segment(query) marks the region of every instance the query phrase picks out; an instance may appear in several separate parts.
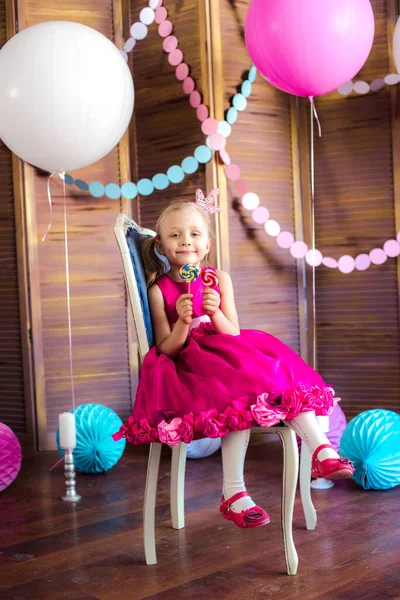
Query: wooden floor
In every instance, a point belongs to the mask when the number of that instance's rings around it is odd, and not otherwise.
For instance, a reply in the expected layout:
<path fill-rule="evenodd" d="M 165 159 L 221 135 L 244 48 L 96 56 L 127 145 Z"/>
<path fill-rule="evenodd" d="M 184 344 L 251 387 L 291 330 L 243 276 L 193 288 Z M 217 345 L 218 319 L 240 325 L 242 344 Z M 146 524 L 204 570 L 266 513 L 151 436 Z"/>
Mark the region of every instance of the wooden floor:
<path fill-rule="evenodd" d="M 246 469 L 247 486 L 253 497 L 271 514 L 271 524 L 255 530 L 242 531 L 220 517 L 217 508 L 220 499 L 221 469 L 219 454 L 200 461 L 188 461 L 186 492 L 186 528 L 179 531 L 171 530 L 169 510 L 169 449 L 163 451 L 156 516 L 158 566 L 145 566 L 142 544 L 142 507 L 146 459 L 143 449 L 129 447 L 120 461 L 109 473 L 101 475 L 78 475 L 77 487 L 83 498 L 75 508 L 58 499 L 65 489 L 62 466 L 48 474 L 48 469 L 55 461 L 57 453 L 42 453 L 26 457 L 19 478 L 0 495 L 0 600 L 94 600 L 181 600 L 254 600 L 266 598 L 312 600 L 381 600 L 400 597 L 400 487 L 386 492 L 364 492 L 352 481 L 337 482 L 332 489 L 312 492 L 318 515 L 318 524 L 315 532 L 306 531 L 299 497 L 295 505 L 294 536 L 299 556 L 299 570 L 296 576 L 286 576 L 280 521 L 280 482 L 282 461 L 280 443 L 263 441 L 250 445 Z"/>

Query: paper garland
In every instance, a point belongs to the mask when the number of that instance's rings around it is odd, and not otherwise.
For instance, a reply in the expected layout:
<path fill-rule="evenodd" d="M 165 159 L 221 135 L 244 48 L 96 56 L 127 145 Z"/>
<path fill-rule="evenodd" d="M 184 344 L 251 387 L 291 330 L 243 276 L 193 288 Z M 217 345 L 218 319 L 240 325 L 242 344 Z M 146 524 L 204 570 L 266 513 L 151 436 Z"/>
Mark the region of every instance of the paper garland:
<path fill-rule="evenodd" d="M 149 196 L 156 190 L 166 189 L 170 183 L 180 184 L 187 174 L 195 173 L 200 165 L 210 161 L 213 151 L 218 151 L 221 159 L 225 164 L 225 172 L 228 179 L 234 182 L 237 190 L 242 197 L 242 203 L 245 209 L 252 211 L 252 217 L 255 222 L 263 225 L 267 234 L 274 237 L 281 248 L 289 249 L 292 256 L 297 259 L 305 259 L 310 266 L 316 267 L 322 264 L 328 268 L 337 268 L 343 273 L 347 274 L 355 270 L 363 271 L 373 264 L 377 265 L 384 264 L 388 257 L 394 258 L 400 255 L 400 231 L 395 239 L 387 239 L 381 248 L 374 248 L 367 254 L 361 254 L 354 258 L 348 255 L 343 255 L 337 260 L 323 255 L 317 248 L 309 249 L 303 241 L 295 239 L 290 232 L 282 231 L 278 222 L 269 218 L 270 214 L 267 208 L 261 205 L 259 198 L 255 193 L 249 191 L 246 183 L 242 180 L 239 166 L 231 162 L 230 156 L 225 149 L 227 139 L 232 131 L 232 126 L 237 120 L 238 112 L 245 111 L 256 75 L 256 70 L 254 66 L 250 69 L 248 77 L 242 84 L 240 92 L 233 97 L 231 108 L 227 111 L 226 120 L 218 121 L 209 117 L 208 107 L 201 102 L 201 95 L 195 88 L 195 81 L 189 76 L 190 68 L 184 61 L 183 53 L 178 47 L 178 38 L 172 34 L 173 24 L 167 19 L 168 11 L 162 4 L 162 0 L 149 0 L 149 6 L 141 10 L 139 20 L 130 27 L 131 36 L 125 44 L 122 53 L 127 61 L 127 55 L 136 45 L 136 41 L 144 39 L 147 35 L 147 26 L 155 22 L 159 25 L 158 32 L 163 39 L 163 49 L 168 55 L 168 61 L 175 69 L 176 78 L 183 82 L 183 89 L 189 96 L 190 105 L 195 108 L 197 117 L 202 124 L 201 129 L 206 136 L 206 145 L 198 146 L 194 152 L 194 156 L 186 157 L 180 165 L 173 165 L 167 169 L 167 173 L 158 173 L 150 179 L 144 178 L 135 183 L 127 182 L 120 186 L 114 182 L 105 186 L 99 182 L 87 183 L 82 180 L 75 180 L 67 173 L 65 180 L 67 184 L 75 184 L 79 189 L 90 192 L 94 197 L 99 198 L 105 194 L 112 199 L 118 199 L 121 195 L 128 199 L 134 199 L 138 193 L 143 196 Z M 391 74 L 382 79 L 374 80 L 370 85 L 363 81 L 349 82 L 337 90 L 342 95 L 349 95 L 352 91 L 363 94 L 381 89 L 385 84 L 394 85 L 400 82 L 400 74 Z"/>

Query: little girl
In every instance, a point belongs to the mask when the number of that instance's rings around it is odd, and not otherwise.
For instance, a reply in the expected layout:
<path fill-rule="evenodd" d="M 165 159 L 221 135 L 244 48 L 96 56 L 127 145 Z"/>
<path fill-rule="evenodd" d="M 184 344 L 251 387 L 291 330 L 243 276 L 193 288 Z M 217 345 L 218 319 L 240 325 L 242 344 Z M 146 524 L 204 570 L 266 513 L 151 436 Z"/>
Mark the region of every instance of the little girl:
<path fill-rule="evenodd" d="M 156 237 L 145 239 L 141 250 L 147 279 L 149 300 L 156 344 L 145 357 L 132 415 L 113 439 L 124 437 L 131 443 L 160 442 L 173 446 L 182 442 L 189 443 L 192 439 L 221 437 L 223 472 L 223 493 L 220 509 L 223 516 L 243 528 L 252 528 L 267 524 L 270 520 L 268 514 L 253 502 L 246 490 L 243 478 L 244 461 L 251 429 L 254 425 L 271 426 L 282 421 L 296 432 L 307 444 L 312 454 L 312 475 L 331 479 L 351 477 L 354 470 L 349 460 L 340 457 L 332 447 L 317 423 L 316 415 L 328 415 L 339 399 L 334 397 L 334 390 L 292 350 L 276 338 L 262 331 L 240 330 L 231 279 L 227 273 L 213 270 L 218 280 L 217 288 L 206 287 L 199 276 L 189 287 L 180 277 L 180 268 L 186 264 L 205 266 L 211 243 L 210 215 L 218 211 L 216 199 L 219 190 L 214 190 L 207 199 L 198 189 L 195 202 L 174 202 L 163 211 L 156 225 Z"/>

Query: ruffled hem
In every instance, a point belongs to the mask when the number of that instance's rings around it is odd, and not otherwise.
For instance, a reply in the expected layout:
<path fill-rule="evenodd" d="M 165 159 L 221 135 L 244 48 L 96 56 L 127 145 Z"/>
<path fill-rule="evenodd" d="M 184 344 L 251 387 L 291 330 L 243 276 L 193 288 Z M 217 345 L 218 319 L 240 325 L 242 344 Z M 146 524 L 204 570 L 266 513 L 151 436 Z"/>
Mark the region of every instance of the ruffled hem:
<path fill-rule="evenodd" d="M 255 397 L 238 398 L 221 413 L 214 409 L 203 411 L 197 414 L 189 413 L 180 418 L 176 412 L 159 411 L 157 418 L 157 423 L 151 424 L 147 418 L 136 420 L 131 416 L 118 432 L 112 435 L 113 439 L 117 441 L 124 437 L 129 443 L 137 444 L 157 442 L 175 446 L 182 442 L 189 443 L 194 439 L 223 437 L 231 431 L 245 430 L 257 425 L 264 427 L 271 427 L 282 421 L 289 421 L 302 412 L 315 411 L 317 416 L 329 415 L 340 399 L 335 397 L 335 393 L 332 387 L 299 383 L 296 388 L 280 392 L 271 392 L 258 395 L 254 404 Z"/>

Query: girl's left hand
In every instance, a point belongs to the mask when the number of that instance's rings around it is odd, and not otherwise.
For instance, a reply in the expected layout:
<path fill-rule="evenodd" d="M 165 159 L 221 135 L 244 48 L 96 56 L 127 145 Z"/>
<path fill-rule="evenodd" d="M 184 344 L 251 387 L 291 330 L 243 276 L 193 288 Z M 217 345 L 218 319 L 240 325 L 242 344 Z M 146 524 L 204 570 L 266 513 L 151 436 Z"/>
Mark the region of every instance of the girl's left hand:
<path fill-rule="evenodd" d="M 215 315 L 219 308 L 221 302 L 221 298 L 219 293 L 215 290 L 208 287 L 202 290 L 203 296 L 203 304 L 206 314 L 211 317 L 211 316 Z"/>

